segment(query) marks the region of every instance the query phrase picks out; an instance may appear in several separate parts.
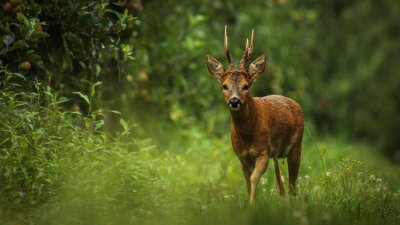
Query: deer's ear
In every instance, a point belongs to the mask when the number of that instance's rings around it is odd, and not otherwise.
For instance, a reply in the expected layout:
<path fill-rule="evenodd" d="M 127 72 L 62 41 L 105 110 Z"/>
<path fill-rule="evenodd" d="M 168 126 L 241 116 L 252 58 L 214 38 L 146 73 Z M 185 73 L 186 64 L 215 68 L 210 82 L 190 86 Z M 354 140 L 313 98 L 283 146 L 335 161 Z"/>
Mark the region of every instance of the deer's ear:
<path fill-rule="evenodd" d="M 264 54 L 262 55 L 249 65 L 249 69 L 248 72 L 251 79 L 251 81 L 253 81 L 259 77 L 261 76 L 265 69 L 266 60 L 266 56 Z"/>
<path fill-rule="evenodd" d="M 224 69 L 222 64 L 217 60 L 213 57 L 209 55 L 207 55 L 207 64 L 209 73 L 213 76 L 219 80 L 221 80 L 224 73 Z"/>

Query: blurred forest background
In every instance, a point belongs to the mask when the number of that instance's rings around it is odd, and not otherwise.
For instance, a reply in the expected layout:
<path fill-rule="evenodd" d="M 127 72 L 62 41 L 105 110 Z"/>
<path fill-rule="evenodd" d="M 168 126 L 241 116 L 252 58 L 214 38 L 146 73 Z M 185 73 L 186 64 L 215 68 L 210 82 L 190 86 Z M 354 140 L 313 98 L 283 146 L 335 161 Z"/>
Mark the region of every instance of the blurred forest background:
<path fill-rule="evenodd" d="M 127 0 L 71 1 L 43 0 L 2 0 L 0 16 L 0 99 L 2 124 L 0 128 L 2 205 L 0 215 L 9 215 L 9 221 L 23 221 L 33 216 L 28 208 L 49 203 L 52 209 L 64 207 L 51 197 L 64 190 L 64 196 L 72 196 L 65 184 L 74 179 L 76 164 L 69 164 L 76 160 L 84 167 L 101 158 L 105 164 L 108 158 L 122 160 L 116 155 L 97 155 L 102 148 L 122 153 L 157 148 L 155 155 L 165 153 L 180 162 L 180 154 L 197 145 L 207 149 L 221 148 L 225 151 L 210 153 L 210 158 L 202 160 L 204 164 L 221 156 L 234 158 L 230 151 L 229 132 L 229 115 L 222 99 L 221 87 L 207 72 L 205 54 L 211 54 L 222 62 L 226 62 L 223 52 L 223 28 L 227 24 L 230 47 L 234 60 L 239 60 L 244 48 L 245 40 L 254 28 L 254 57 L 264 53 L 268 56 L 266 73 L 251 88 L 255 96 L 278 94 L 287 96 L 299 102 L 305 111 L 307 132 L 306 145 L 313 149 L 324 138 L 335 139 L 339 142 L 360 144 L 375 157 L 380 157 L 377 165 L 400 162 L 400 148 L 398 143 L 400 135 L 400 30 L 399 1 L 318 0 L 298 1 L 281 0 L 227 1 L 202 0 L 184 1 Z M 135 171 L 147 168 L 143 173 L 158 174 L 157 165 L 167 165 L 166 161 L 161 162 L 150 152 L 143 156 L 133 155 L 126 158 L 136 163 L 131 169 Z M 154 179 L 143 179 L 139 176 L 128 182 L 130 188 L 142 185 L 144 194 Z M 131 208 L 152 202 L 145 198 L 140 200 L 132 199 Z M 157 204 L 165 205 L 170 199 L 150 195 Z M 95 164 L 81 176 L 91 177 L 99 165 Z M 7 213 L 10 204 L 24 214 Z M 39 216 L 39 223 L 50 223 L 54 220 Z M 112 177 L 124 172 L 114 170 L 106 175 Z M 216 140 L 208 145 L 198 144 L 206 139 Z M 347 149 L 346 144 L 338 144 L 332 149 Z M 182 188 L 188 188 L 186 178 L 182 178 Z M 160 179 L 158 185 L 169 185 L 166 180 Z M 173 171 L 186 166 L 178 163 Z M 129 167 L 129 161 L 119 164 Z M 153 193 L 166 191 L 158 188 Z M 89 151 L 96 155 L 85 156 Z"/>
<path fill-rule="evenodd" d="M 12 72 L 21 72 L 30 80 L 38 79 L 69 98 L 69 104 L 73 103 L 84 111 L 89 110 L 78 96 L 69 96 L 74 92 L 88 93 L 88 84 L 82 81 L 102 82 L 95 100 L 95 105 L 123 112 L 123 117 L 131 119 L 140 124 L 145 132 L 153 126 L 152 132 L 157 132 L 161 126 L 205 126 L 212 132 L 223 134 L 227 132 L 226 127 L 220 128 L 228 119 L 221 100 L 220 87 L 208 76 L 205 64 L 205 54 L 211 54 L 223 61 L 223 26 L 228 25 L 232 51 L 236 61 L 241 56 L 246 38 L 250 35 L 251 29 L 256 29 L 254 56 L 264 53 L 269 57 L 267 71 L 252 89 L 256 96 L 271 94 L 281 94 L 297 100 L 304 108 L 310 127 L 315 127 L 318 134 L 336 134 L 350 139 L 361 140 L 374 145 L 394 160 L 400 160 L 398 137 L 400 133 L 400 91 L 400 76 L 398 66 L 400 45 L 399 38 L 400 29 L 397 2 L 388 0 L 378 2 L 368 1 L 306 1 L 301 3 L 282 0 L 245 3 L 241 1 L 186 1 L 178 3 L 172 1 L 120 1 L 100 9 L 95 8 L 99 3 L 89 1 L 64 3 L 49 1 L 39 1 L 35 4 L 24 3 L 24 12 L 18 16 L 2 12 L 2 67 Z M 20 64 L 29 60 L 33 67 L 27 71 L 21 71 Z M 39 27 L 41 32 L 29 33 L 27 25 Z M 120 15 L 106 10 L 116 10 Z M 108 15 L 103 18 L 95 13 Z M 131 56 L 135 60 L 127 60 Z M 126 8 L 128 14 L 123 13 Z"/>

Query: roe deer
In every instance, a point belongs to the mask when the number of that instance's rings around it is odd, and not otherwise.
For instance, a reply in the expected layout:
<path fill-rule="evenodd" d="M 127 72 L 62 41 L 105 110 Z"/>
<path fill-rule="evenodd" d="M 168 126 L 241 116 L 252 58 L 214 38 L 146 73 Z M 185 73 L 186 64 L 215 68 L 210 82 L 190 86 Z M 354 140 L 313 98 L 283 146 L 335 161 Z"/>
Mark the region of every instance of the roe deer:
<path fill-rule="evenodd" d="M 285 195 L 285 190 L 279 170 L 278 158 L 287 158 L 289 177 L 289 190 L 291 194 L 295 194 L 295 187 L 300 164 L 302 139 L 304 128 L 304 115 L 300 106 L 293 100 L 283 96 L 275 95 L 271 95 L 263 97 L 253 97 L 249 91 L 249 88 L 256 79 L 264 72 L 266 60 L 266 56 L 262 55 L 253 62 L 246 69 L 246 63 L 250 58 L 253 48 L 254 29 L 252 32 L 250 42 L 247 40 L 243 56 L 237 69 L 234 68 L 232 57 L 228 48 L 227 28 L 225 25 L 224 42 L 224 49 L 229 65 L 227 69 L 224 69 L 222 64 L 210 55 L 207 55 L 207 64 L 209 73 L 217 79 L 222 86 L 225 102 L 229 108 L 231 119 L 231 140 L 234 152 L 241 162 L 242 168 L 246 182 L 249 196 L 249 204 L 253 205 L 256 195 L 256 188 L 261 176 L 265 173 L 270 157 L 274 160 L 276 180 L 281 195 Z"/>

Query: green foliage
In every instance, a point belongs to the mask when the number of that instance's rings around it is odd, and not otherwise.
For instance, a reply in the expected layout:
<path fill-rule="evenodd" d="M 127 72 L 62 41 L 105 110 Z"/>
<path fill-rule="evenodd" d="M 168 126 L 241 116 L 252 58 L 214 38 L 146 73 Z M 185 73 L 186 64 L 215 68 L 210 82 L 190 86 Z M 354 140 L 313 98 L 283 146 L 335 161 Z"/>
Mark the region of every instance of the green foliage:
<path fill-rule="evenodd" d="M 0 118 L 3 122 L 0 127 L 1 147 L 1 156 L 0 181 L 2 185 L 1 191 L 2 199 L 6 201 L 11 205 L 27 204 L 28 206 L 37 204 L 44 201 L 53 194 L 59 181 L 59 173 L 58 169 L 60 160 L 71 148 L 70 142 L 74 140 L 67 139 L 82 130 L 72 122 L 78 117 L 74 112 L 63 112 L 60 108 L 60 104 L 66 100 L 63 98 L 59 98 L 58 93 L 53 93 L 49 88 L 45 88 L 39 83 L 34 84 L 35 92 L 20 92 L 16 93 L 7 88 L 1 92 Z M 16 75 L 11 73 L 3 73 L 1 74 L 8 77 Z M 3 81 L 4 86 L 11 87 L 7 82 Z"/>
<path fill-rule="evenodd" d="M 94 82 L 105 79 L 106 75 L 116 80 L 120 79 L 122 71 L 122 62 L 132 59 L 131 53 L 132 49 L 125 44 L 122 37 L 124 32 L 131 33 L 133 17 L 128 10 L 104 0 L 98 1 L 85 0 L 85 1 L 21 1 L 12 8 L 20 7 L 20 13 L 1 11 L 2 17 L 0 23 L 0 67 L 15 72 L 23 73 L 27 78 L 32 80 L 38 78 L 43 82 L 47 83 L 57 90 L 63 89 L 65 95 L 74 91 L 84 91 L 86 86 L 81 80 L 88 80 Z M 105 65 L 115 64 L 119 65 L 105 70 L 101 68 Z M 27 61 L 31 66 L 27 69 L 21 65 Z M 7 0 L 1 5 L 10 4 Z M 78 104 L 80 101 L 75 99 Z"/>
<path fill-rule="evenodd" d="M 114 160 L 108 161 L 114 157 L 124 157 L 126 163 L 137 161 L 135 152 L 142 156 L 146 155 L 136 152 L 140 149 L 150 149 L 141 146 L 140 142 L 127 137 L 130 127 L 124 122 L 124 132 L 113 137 L 108 133 L 97 131 L 105 122 L 97 117 L 102 117 L 102 111 L 96 110 L 87 115 L 83 115 L 79 112 L 73 111 L 67 111 L 60 106 L 67 100 L 59 96 L 59 92 L 53 92 L 49 87 L 36 82 L 31 84 L 35 89 L 27 93 L 23 92 L 15 92 L 11 90 L 15 83 L 8 83 L 12 79 L 24 79 L 23 76 L 5 71 L 2 75 L 9 79 L 4 79 L 2 83 L 7 88 L 0 93 L 0 119 L 5 122 L 0 125 L 0 172 L 1 194 L 0 203 L 15 208 L 28 207 L 28 208 L 43 204 L 60 191 L 59 186 L 70 179 L 79 179 L 78 173 L 84 174 L 94 171 L 98 176 L 97 166 L 102 165 L 99 161 L 104 161 L 114 164 Z M 94 89 L 99 83 L 91 84 L 92 92 L 89 97 L 80 93 L 79 94 L 90 102 L 95 93 Z M 126 177 L 134 186 L 139 178 L 134 179 L 130 176 Z M 137 163 L 134 168 L 146 169 Z M 148 165 L 149 160 L 145 160 L 143 165 Z M 125 158 L 128 154 L 133 156 Z"/>

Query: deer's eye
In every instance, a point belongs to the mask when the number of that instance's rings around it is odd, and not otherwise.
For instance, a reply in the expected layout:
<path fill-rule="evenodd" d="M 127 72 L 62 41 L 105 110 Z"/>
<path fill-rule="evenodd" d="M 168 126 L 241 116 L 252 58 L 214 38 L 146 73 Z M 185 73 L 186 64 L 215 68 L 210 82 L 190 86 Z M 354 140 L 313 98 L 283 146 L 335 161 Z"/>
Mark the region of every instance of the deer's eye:
<path fill-rule="evenodd" d="M 228 89 L 227 85 L 223 85 L 223 90 L 225 91 L 229 90 Z"/>
<path fill-rule="evenodd" d="M 248 85 L 244 85 L 243 87 L 243 91 L 248 91 L 249 87 Z"/>

